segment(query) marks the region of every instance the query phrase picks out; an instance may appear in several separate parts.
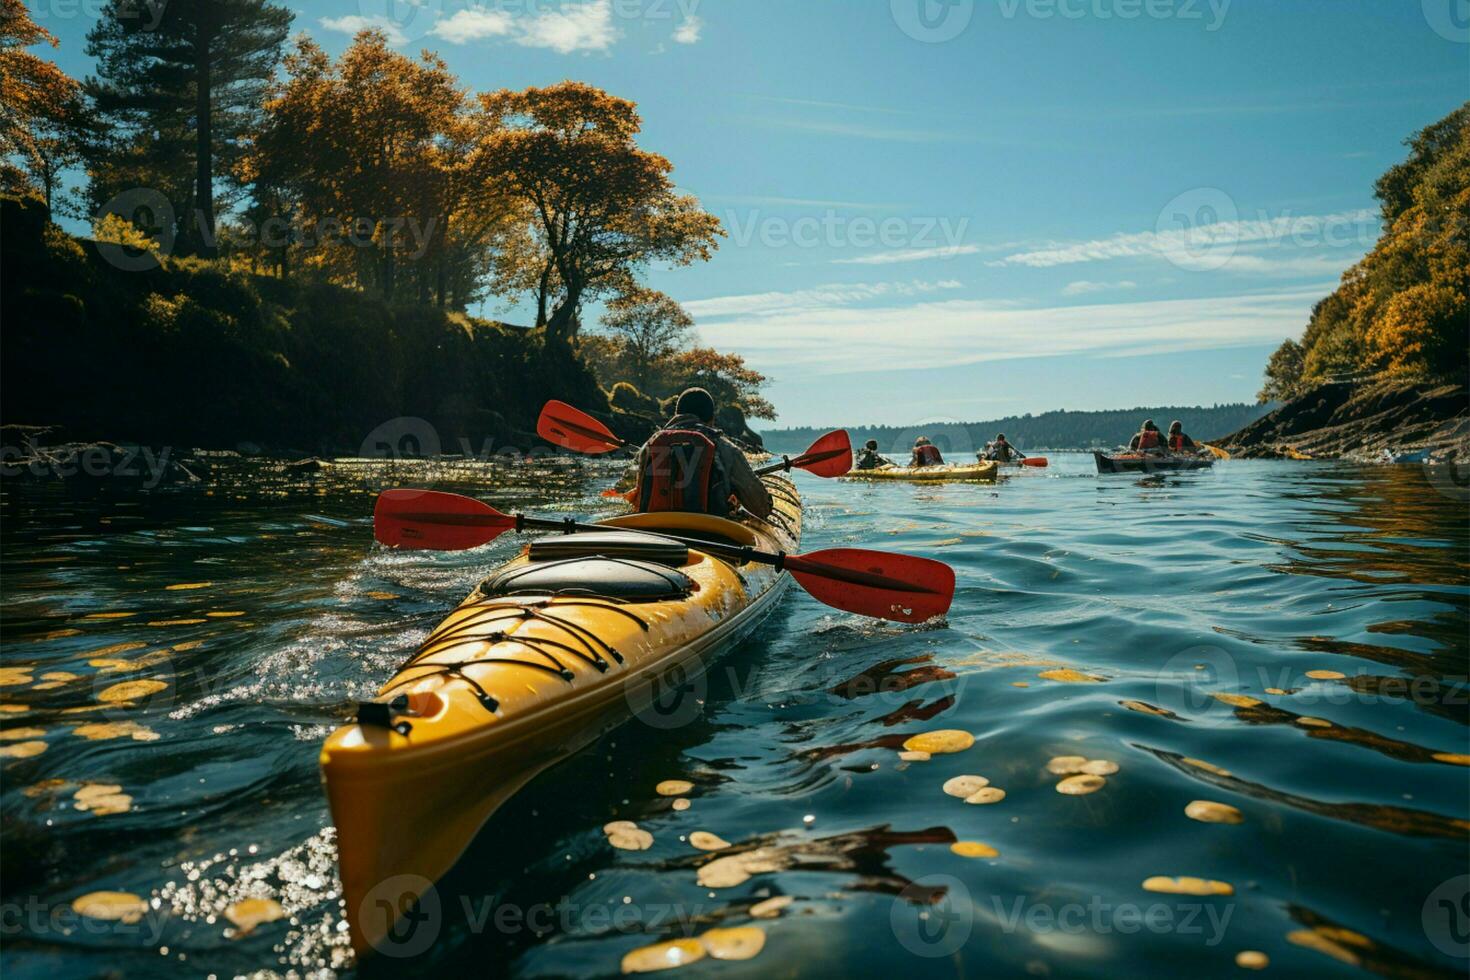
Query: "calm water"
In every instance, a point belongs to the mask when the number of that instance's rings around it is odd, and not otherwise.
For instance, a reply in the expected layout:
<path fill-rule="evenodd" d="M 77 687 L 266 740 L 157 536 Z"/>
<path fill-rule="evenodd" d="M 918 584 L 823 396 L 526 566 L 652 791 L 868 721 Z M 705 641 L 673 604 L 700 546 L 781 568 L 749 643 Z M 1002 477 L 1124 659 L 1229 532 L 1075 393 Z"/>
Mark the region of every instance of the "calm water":
<path fill-rule="evenodd" d="M 616 975 L 624 953 L 657 940 L 751 921 L 743 910 L 765 896 L 793 896 L 755 960 L 686 966 L 683 973 L 759 977 L 864 972 L 921 976 L 1225 976 L 1242 949 L 1266 952 L 1277 975 L 1463 976 L 1470 917 L 1466 676 L 1468 518 L 1463 492 L 1431 486 L 1421 469 L 1231 461 L 1210 472 L 1157 479 L 1094 476 L 1090 457 L 1055 456 L 1052 468 L 987 486 L 875 487 L 800 479 L 808 504 L 805 549 L 857 544 L 939 557 L 957 568 L 959 589 L 949 622 L 924 628 L 888 626 L 830 610 L 799 592 L 690 692 L 704 707 L 690 723 L 663 731 L 632 722 L 539 779 L 497 816 L 441 889 L 437 941 L 414 967 L 538 977 Z M 605 514 L 606 466 L 574 463 L 468 473 L 356 470 L 300 475 L 246 463 L 209 489 L 141 489 L 90 479 L 3 486 L 3 809 L 4 971 L 7 977 L 352 972 L 334 883 L 332 841 L 315 761 L 321 741 L 353 698 L 368 697 L 443 614 L 516 545 L 511 538 L 463 555 L 386 554 L 373 548 L 365 518 L 377 488 L 402 482 L 482 493 L 500 507 Z M 680 838 L 697 829 L 774 848 L 779 869 L 715 891 L 695 883 L 701 855 Z M 72 914 L 71 900 L 96 890 L 135 893 L 153 904 L 139 922 L 99 922 Z M 1070 754 L 1119 766 L 1092 795 L 1060 795 L 1047 760 Z M 961 728 L 977 738 L 969 751 L 903 763 L 896 752 L 911 734 Z M 245 897 L 273 897 L 288 915 L 239 937 L 223 911 Z M 1233 895 L 1202 898 L 1143 890 L 1156 874 L 1229 882 Z M 940 788 L 959 774 L 983 775 L 1008 794 L 997 804 L 967 805 Z M 610 819 L 634 819 L 656 837 L 648 851 L 611 851 L 600 829 Z M 1239 825 L 1198 822 L 1183 812 L 1196 799 L 1238 807 Z M 652 788 L 674 777 L 695 782 L 691 809 L 676 813 Z M 987 843 L 999 856 L 968 859 L 950 851 L 954 840 Z"/>

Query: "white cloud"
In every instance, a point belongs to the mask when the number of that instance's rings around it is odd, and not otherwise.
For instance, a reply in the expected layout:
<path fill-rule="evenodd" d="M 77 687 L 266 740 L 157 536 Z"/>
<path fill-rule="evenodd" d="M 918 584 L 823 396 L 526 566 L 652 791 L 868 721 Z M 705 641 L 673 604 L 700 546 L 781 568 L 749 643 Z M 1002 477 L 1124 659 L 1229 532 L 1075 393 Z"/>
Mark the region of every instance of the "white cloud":
<path fill-rule="evenodd" d="M 326 17 L 318 19 L 320 24 L 326 30 L 351 35 L 355 35 L 361 31 L 375 28 L 381 30 L 387 38 L 389 44 L 397 46 L 407 43 L 408 39 L 397 24 L 390 19 L 380 15 L 369 16 L 345 15 L 337 18 Z"/>
<path fill-rule="evenodd" d="M 695 44 L 700 40 L 703 23 L 700 18 L 691 14 L 686 17 L 683 21 L 674 31 L 671 39 L 678 44 Z"/>
<path fill-rule="evenodd" d="M 1376 238 L 1376 213 L 1367 209 L 1326 215 L 1289 215 L 1251 220 L 1222 221 L 1184 229 L 1127 233 L 1075 243 L 1051 243 L 1044 247 L 1015 253 L 990 263 L 995 266 L 1022 266 L 1038 268 L 1140 256 L 1165 258 L 1186 267 L 1220 267 L 1241 245 L 1254 245 L 1342 248 L 1359 244 L 1365 252 Z"/>
<path fill-rule="evenodd" d="M 527 47 L 548 48 L 564 54 L 576 51 L 595 51 L 608 49 L 620 34 L 613 25 L 611 0 L 593 0 L 587 3 L 567 6 L 562 9 L 539 12 L 518 24 L 516 43 Z"/>
<path fill-rule="evenodd" d="M 436 23 L 429 33 L 453 44 L 462 44 L 510 34 L 514 26 L 512 17 L 504 11 L 483 9 L 464 9 Z"/>
<path fill-rule="evenodd" d="M 769 316 L 803 310 L 817 310 L 888 298 L 912 297 L 935 292 L 962 288 L 962 283 L 952 280 L 838 284 L 829 284 L 798 291 L 745 294 L 690 301 L 682 304 L 695 317 L 720 317 L 742 315 Z"/>
<path fill-rule="evenodd" d="M 1319 283 L 1308 288 L 1205 298 L 1026 308 L 979 300 L 939 300 L 879 307 L 820 302 L 816 295 L 776 294 L 762 306 L 763 297 L 746 297 L 744 310 L 734 297 L 704 301 L 707 316 L 718 310 L 731 318 L 701 325 L 701 335 L 713 346 L 745 355 L 757 369 L 814 375 L 827 375 L 882 370 L 920 358 L 923 362 L 951 367 L 1014 358 L 1085 354 L 1099 355 L 1173 352 L 1272 343 L 1300 333 L 1313 305 L 1331 286 Z"/>
<path fill-rule="evenodd" d="M 1128 280 L 1122 280 L 1114 282 L 1103 282 L 1083 280 L 1069 282 L 1062 290 L 1062 295 L 1073 296 L 1112 290 L 1130 290 L 1136 288 L 1136 282 Z"/>
<path fill-rule="evenodd" d="M 908 249 L 885 252 L 851 258 L 837 259 L 832 260 L 832 264 L 881 265 L 903 263 L 935 259 L 945 259 L 963 255 L 975 254 L 981 250 L 978 245 L 958 245 Z"/>

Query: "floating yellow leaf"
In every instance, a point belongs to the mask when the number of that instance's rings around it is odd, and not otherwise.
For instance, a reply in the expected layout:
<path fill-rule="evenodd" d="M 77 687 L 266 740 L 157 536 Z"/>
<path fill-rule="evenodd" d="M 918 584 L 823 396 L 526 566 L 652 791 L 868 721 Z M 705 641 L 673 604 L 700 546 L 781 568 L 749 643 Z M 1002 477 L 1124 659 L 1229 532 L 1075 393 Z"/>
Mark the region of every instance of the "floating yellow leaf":
<path fill-rule="evenodd" d="M 1098 791 L 1106 785 L 1106 781 L 1102 776 L 1083 774 L 1066 777 L 1055 786 L 1057 792 L 1066 795 L 1086 795 Z"/>
<path fill-rule="evenodd" d="M 1265 969 L 1269 964 L 1269 959 L 1265 953 L 1253 950 L 1245 950 L 1238 953 L 1235 958 L 1236 965 L 1244 969 L 1257 970 Z"/>
<path fill-rule="evenodd" d="M 713 888 L 733 887 L 742 883 L 755 874 L 778 871 L 789 865 L 789 859 L 779 851 L 772 848 L 760 848 L 753 851 L 717 858 L 701 866 L 697 873 L 697 880 L 702 887 Z"/>
<path fill-rule="evenodd" d="M 74 900 L 71 904 L 72 909 L 78 914 L 89 918 L 110 921 L 119 921 L 129 924 L 138 922 L 148 911 L 148 901 L 133 893 L 106 891 L 99 891 L 84 895 Z"/>
<path fill-rule="evenodd" d="M 1356 953 L 1325 935 L 1313 930 L 1305 929 L 1291 931 L 1285 938 L 1293 944 L 1317 951 L 1350 965 L 1357 965 L 1361 959 Z"/>
<path fill-rule="evenodd" d="M 964 798 L 972 795 L 980 789 L 988 786 L 990 781 L 985 777 L 977 775 L 960 775 L 947 780 L 942 787 L 943 792 L 948 795 L 960 798 Z"/>
<path fill-rule="evenodd" d="M 1154 876 L 1145 880 L 1142 885 L 1145 890 L 1153 892 L 1199 896 L 1234 895 L 1234 887 L 1225 882 L 1188 876 L 1176 877 Z"/>
<path fill-rule="evenodd" d="M 653 836 L 648 832 L 641 829 L 619 830 L 608 835 L 608 843 L 615 848 L 627 850 L 647 850 L 653 845 Z"/>
<path fill-rule="evenodd" d="M 164 627 L 184 625 L 193 625 L 205 623 L 208 620 L 201 618 L 184 618 L 180 619 L 150 621 L 146 625 L 152 627 Z"/>
<path fill-rule="evenodd" d="M 1211 696 L 1223 703 L 1236 707 L 1249 708 L 1258 706 L 1263 703 L 1258 699 L 1247 695 L 1217 692 Z"/>
<path fill-rule="evenodd" d="M 1188 757 L 1182 757 L 1181 762 L 1191 766 L 1222 777 L 1230 777 L 1233 775 L 1230 771 L 1201 760 Z"/>
<path fill-rule="evenodd" d="M 26 705 L 15 703 L 8 703 L 6 704 L 0 704 L 0 713 L 11 714 L 27 713 L 31 709 Z"/>
<path fill-rule="evenodd" d="M 68 780 L 57 778 L 51 778 L 39 782 L 23 789 L 23 794 L 31 798 L 36 798 L 54 792 L 70 785 Z"/>
<path fill-rule="evenodd" d="M 48 632 L 39 638 L 45 641 L 81 635 L 83 631 L 73 628 L 65 628 Z"/>
<path fill-rule="evenodd" d="M 1345 679 L 1346 675 L 1338 671 L 1322 669 L 1306 671 L 1306 677 L 1317 680 L 1336 680 Z"/>
<path fill-rule="evenodd" d="M 931 759 L 931 753 L 924 751 L 905 750 L 899 753 L 900 760 L 909 762 L 928 761 Z"/>
<path fill-rule="evenodd" d="M 205 615 L 210 618 L 232 618 L 246 615 L 244 611 L 208 611 Z"/>
<path fill-rule="evenodd" d="M 693 788 L 693 783 L 683 780 L 666 780 L 659 783 L 655 788 L 656 793 L 662 796 L 682 796 L 690 792 Z"/>
<path fill-rule="evenodd" d="M 673 800 L 671 805 L 673 810 L 678 811 L 683 811 L 689 809 L 691 805 L 691 801 L 689 799 L 680 797 Z"/>
<path fill-rule="evenodd" d="M 116 794 L 121 791 L 121 786 L 116 784 L 84 783 L 73 795 L 79 801 L 84 801 L 96 797 Z"/>
<path fill-rule="evenodd" d="M 203 640 L 194 640 L 192 641 L 186 641 L 175 644 L 172 647 L 173 650 L 182 652 L 194 649 L 202 645 Z"/>
<path fill-rule="evenodd" d="M 91 723 L 80 725 L 73 729 L 73 734 L 88 740 L 106 740 L 126 737 L 138 741 L 154 741 L 160 738 L 159 734 L 149 728 L 130 721 L 106 723 Z"/>
<path fill-rule="evenodd" d="M 77 679 L 79 675 L 73 673 L 62 671 L 46 672 L 41 675 L 42 680 L 58 683 L 66 683 Z"/>
<path fill-rule="evenodd" d="M 286 913 L 282 906 L 271 898 L 252 898 L 240 901 L 228 907 L 225 911 L 225 917 L 238 928 L 238 935 L 243 936 L 248 934 L 260 925 L 276 921 L 284 917 Z"/>
<path fill-rule="evenodd" d="M 212 586 L 213 582 L 198 582 L 194 583 L 187 583 L 173 584 L 166 586 L 166 590 L 171 591 L 187 591 L 207 588 Z"/>
<path fill-rule="evenodd" d="M 1079 773 L 1088 760 L 1082 756 L 1069 755 L 1055 757 L 1048 761 L 1046 768 L 1049 772 L 1056 775 L 1069 775 Z"/>
<path fill-rule="evenodd" d="M 44 753 L 49 745 L 43 741 L 23 741 L 17 743 L 0 746 L 0 758 L 30 758 Z"/>
<path fill-rule="evenodd" d="M 1289 693 L 1287 690 L 1273 687 L 1269 687 L 1265 689 L 1265 693 L 1276 696 L 1285 695 Z"/>
<path fill-rule="evenodd" d="M 139 680 L 119 683 L 106 688 L 97 695 L 99 701 L 113 703 L 138 699 L 166 689 L 168 685 L 162 681 L 152 680 Z"/>
<path fill-rule="evenodd" d="M 1030 686 L 1028 682 L 1024 681 L 1015 681 L 1011 682 L 1011 686 L 1019 688 L 1027 688 Z"/>
<path fill-rule="evenodd" d="M 1098 776 L 1106 776 L 1114 774 L 1120 770 L 1117 763 L 1110 760 L 1088 760 L 1081 768 L 1081 773 Z"/>
<path fill-rule="evenodd" d="M 746 960 L 754 958 L 762 951 L 766 941 L 765 930 L 755 926 L 741 926 L 737 927 L 711 929 L 700 935 L 698 940 L 712 958 L 723 960 Z"/>
<path fill-rule="evenodd" d="M 1434 753 L 1432 758 L 1440 762 L 1455 765 L 1466 766 L 1470 766 L 1470 755 L 1453 753 Z"/>
<path fill-rule="evenodd" d="M 81 655 L 85 657 L 107 657 L 146 647 L 147 643 L 140 641 L 120 643 L 97 649 Z"/>
<path fill-rule="evenodd" d="M 758 902 L 749 909 L 749 914 L 755 918 L 777 918 L 783 910 L 795 901 L 794 896 L 780 895 Z"/>
<path fill-rule="evenodd" d="M 36 727 L 22 727 L 0 731 L 0 740 L 20 740 L 40 738 L 46 734 L 44 729 Z"/>
<path fill-rule="evenodd" d="M 1039 678 L 1064 683 L 1103 683 L 1108 678 L 1086 674 L 1070 668 L 1061 668 L 1044 671 L 1038 674 Z"/>
<path fill-rule="evenodd" d="M 999 852 L 991 846 L 976 841 L 958 841 L 949 846 L 952 852 L 963 857 L 972 858 L 986 858 L 998 856 Z"/>
<path fill-rule="evenodd" d="M 903 748 L 910 751 L 916 751 L 934 754 L 954 753 L 969 749 L 975 742 L 973 735 L 968 732 L 959 730 L 937 730 L 912 736 L 903 743 Z"/>
<path fill-rule="evenodd" d="M 689 843 L 694 847 L 700 850 L 709 851 L 723 850 L 731 846 L 729 842 L 712 833 L 703 831 L 694 831 L 689 836 Z"/>
<path fill-rule="evenodd" d="M 683 966 L 704 958 L 706 950 L 697 939 L 683 938 L 642 947 L 625 954 L 621 962 L 621 972 L 626 973 L 654 972 Z"/>
<path fill-rule="evenodd" d="M 0 669 L 0 686 L 15 686 L 28 684 L 32 682 L 32 667 L 6 667 Z"/>
<path fill-rule="evenodd" d="M 94 621 L 127 618 L 137 615 L 135 612 L 129 612 L 120 611 L 116 612 L 104 612 L 87 614 L 81 618 L 84 620 Z"/>
<path fill-rule="evenodd" d="M 1315 717 L 1303 716 L 1295 719 L 1296 724 L 1306 727 L 1331 727 L 1332 723 L 1328 720 Z"/>
<path fill-rule="evenodd" d="M 1243 822 L 1243 816 L 1237 808 L 1226 804 L 1210 801 L 1196 800 L 1190 802 L 1185 809 L 1186 816 L 1197 821 L 1209 823 L 1238 824 Z"/>
<path fill-rule="evenodd" d="M 609 835 L 620 831 L 629 831 L 639 829 L 635 822 L 624 820 L 618 820 L 609 822 L 603 826 L 604 833 Z"/>
<path fill-rule="evenodd" d="M 999 802 L 1006 798 L 1006 792 L 998 787 L 988 786 L 982 788 L 965 798 L 965 803 L 976 805 L 985 805 Z"/>

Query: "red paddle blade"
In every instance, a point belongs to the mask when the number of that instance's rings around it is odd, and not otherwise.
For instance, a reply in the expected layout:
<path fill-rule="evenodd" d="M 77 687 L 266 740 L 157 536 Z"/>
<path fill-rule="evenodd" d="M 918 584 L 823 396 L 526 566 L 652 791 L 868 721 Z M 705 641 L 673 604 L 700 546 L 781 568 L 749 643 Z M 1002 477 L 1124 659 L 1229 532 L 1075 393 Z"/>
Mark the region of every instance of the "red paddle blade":
<path fill-rule="evenodd" d="M 502 513 L 483 502 L 459 495 L 424 490 L 396 489 L 383 492 L 378 498 L 374 513 L 374 530 L 376 539 L 385 546 L 418 550 L 466 550 L 487 543 L 516 525 L 516 517 Z"/>
<path fill-rule="evenodd" d="M 623 447 L 624 442 L 593 417 L 565 403 L 553 400 L 544 406 L 537 423 L 537 434 L 546 441 L 573 451 L 588 454 L 604 454 Z"/>
<path fill-rule="evenodd" d="M 1049 465 L 1047 459 L 1043 457 L 1027 457 L 1021 461 L 1022 465 L 1039 468 L 1045 468 Z"/>
<path fill-rule="evenodd" d="M 819 477 L 830 478 L 841 476 L 849 472 L 853 463 L 852 449 L 848 433 L 844 430 L 835 430 L 824 435 L 814 442 L 804 454 L 792 460 L 792 465 L 803 469 Z"/>
<path fill-rule="evenodd" d="M 787 556 L 783 566 L 814 597 L 832 607 L 867 616 L 901 622 L 918 623 L 943 614 L 950 608 L 955 588 L 954 570 L 944 563 L 920 557 L 860 549 L 839 548 L 820 551 L 804 556 Z"/>

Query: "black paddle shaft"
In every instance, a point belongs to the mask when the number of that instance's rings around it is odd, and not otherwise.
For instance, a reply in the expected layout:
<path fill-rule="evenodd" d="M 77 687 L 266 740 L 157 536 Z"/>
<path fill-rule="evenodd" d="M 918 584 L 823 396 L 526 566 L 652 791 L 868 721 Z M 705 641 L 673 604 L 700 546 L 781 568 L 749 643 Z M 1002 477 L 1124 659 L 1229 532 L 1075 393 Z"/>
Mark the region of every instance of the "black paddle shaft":
<path fill-rule="evenodd" d="M 722 544 L 701 539 L 669 534 L 662 531 L 646 532 L 653 533 L 712 555 L 739 563 L 755 563 L 769 565 L 781 571 L 786 557 L 785 553 L 768 553 L 746 546 Z M 515 518 L 515 529 L 518 533 L 530 530 L 560 531 L 565 534 L 614 531 L 644 531 L 639 528 L 621 528 L 615 525 L 597 525 L 580 522 L 570 518 L 563 520 L 529 517 L 517 514 Z"/>

